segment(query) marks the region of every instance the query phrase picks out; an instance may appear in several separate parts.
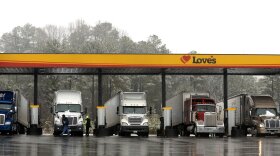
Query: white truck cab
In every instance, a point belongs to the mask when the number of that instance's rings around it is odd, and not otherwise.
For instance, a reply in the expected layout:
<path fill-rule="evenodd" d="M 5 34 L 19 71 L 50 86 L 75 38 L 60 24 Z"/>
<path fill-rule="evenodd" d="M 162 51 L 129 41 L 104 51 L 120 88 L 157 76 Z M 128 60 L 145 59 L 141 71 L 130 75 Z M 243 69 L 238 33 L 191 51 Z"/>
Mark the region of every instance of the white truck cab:
<path fill-rule="evenodd" d="M 80 91 L 68 90 L 60 90 L 55 92 L 55 95 L 53 105 L 51 112 L 53 113 L 54 131 L 53 135 L 55 136 L 61 134 L 63 129 L 62 120 L 62 115 L 64 115 L 68 118 L 69 122 L 69 128 L 71 132 L 71 135 L 76 135 L 83 136 L 83 113 L 84 115 L 83 109 L 81 92 Z"/>
<path fill-rule="evenodd" d="M 95 133 L 98 136 L 106 136 L 110 135 L 117 134 L 121 136 L 128 136 L 133 133 L 142 136 L 148 136 L 149 134 L 148 116 L 146 96 L 146 92 L 119 92 L 105 103 L 103 107 L 101 106 L 97 107 L 97 117 L 98 119 L 96 128 Z M 151 107 L 150 110 L 151 113 Z"/>
<path fill-rule="evenodd" d="M 136 133 L 140 135 L 147 136 L 149 132 L 148 125 L 147 109 L 146 94 L 143 92 L 123 92 L 120 97 L 121 101 L 119 106 L 118 109 L 118 113 L 120 117 L 120 135 L 125 135 L 126 133 L 130 134 L 131 133 Z"/>

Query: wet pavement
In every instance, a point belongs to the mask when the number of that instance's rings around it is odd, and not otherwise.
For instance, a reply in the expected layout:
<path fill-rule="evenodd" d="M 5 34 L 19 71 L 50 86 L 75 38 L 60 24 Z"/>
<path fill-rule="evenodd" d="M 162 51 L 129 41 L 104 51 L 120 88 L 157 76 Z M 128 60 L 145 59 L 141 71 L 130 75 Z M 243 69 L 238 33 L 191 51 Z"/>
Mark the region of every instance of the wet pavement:
<path fill-rule="evenodd" d="M 157 156 L 174 156 L 183 155 L 218 156 L 226 155 L 224 156 L 259 155 L 280 155 L 280 138 L 274 137 L 257 138 L 253 137 L 239 138 L 203 138 L 189 137 L 167 138 L 161 138 L 154 136 L 152 136 L 145 138 L 135 136 L 129 137 L 120 137 L 116 136 L 106 137 L 96 137 L 92 136 L 86 137 L 53 137 L 52 135 L 36 136 L 16 135 L 14 136 L 0 136 L 0 155 L 4 155 L 37 156 L 37 155 L 44 156 L 49 156 L 53 155 L 58 156 L 65 156 L 69 155 L 84 156 L 94 155 L 101 156 L 144 156 L 148 155 Z"/>

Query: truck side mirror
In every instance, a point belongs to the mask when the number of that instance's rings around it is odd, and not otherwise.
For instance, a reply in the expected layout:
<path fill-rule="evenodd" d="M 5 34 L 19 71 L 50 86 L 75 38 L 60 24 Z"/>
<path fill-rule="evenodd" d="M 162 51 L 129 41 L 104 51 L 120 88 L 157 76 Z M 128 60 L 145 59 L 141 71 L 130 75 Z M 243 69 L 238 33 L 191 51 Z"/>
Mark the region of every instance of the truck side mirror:
<path fill-rule="evenodd" d="M 18 112 L 17 111 L 17 106 L 15 106 L 14 109 L 14 113 Z"/>
<path fill-rule="evenodd" d="M 53 114 L 53 107 L 50 108 L 50 113 Z"/>
<path fill-rule="evenodd" d="M 119 114 L 119 107 L 117 107 L 117 113 L 115 114 Z"/>
<path fill-rule="evenodd" d="M 251 117 L 251 109 L 249 112 L 249 113 Z"/>
<path fill-rule="evenodd" d="M 152 107 L 150 107 L 149 113 L 152 114 Z"/>

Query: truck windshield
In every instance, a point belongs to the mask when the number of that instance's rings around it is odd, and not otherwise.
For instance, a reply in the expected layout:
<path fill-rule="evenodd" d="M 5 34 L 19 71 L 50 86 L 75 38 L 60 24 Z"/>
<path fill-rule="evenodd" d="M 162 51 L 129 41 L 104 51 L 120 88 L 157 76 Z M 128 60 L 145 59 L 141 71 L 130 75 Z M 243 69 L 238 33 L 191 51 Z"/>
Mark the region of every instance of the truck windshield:
<path fill-rule="evenodd" d="M 12 106 L 11 104 L 0 104 L 0 109 L 1 109 L 4 110 L 2 109 L 6 110 L 10 110 Z"/>
<path fill-rule="evenodd" d="M 78 104 L 57 104 L 56 109 L 57 112 L 63 112 L 67 111 L 74 112 L 81 112 L 81 106 Z"/>
<path fill-rule="evenodd" d="M 256 110 L 256 115 L 261 117 L 262 116 L 272 117 L 276 116 L 276 110 L 272 108 L 259 108 L 257 109 Z"/>
<path fill-rule="evenodd" d="M 146 111 L 145 107 L 123 107 L 123 113 L 126 114 L 145 114 L 146 112 Z"/>
<path fill-rule="evenodd" d="M 207 105 L 203 104 L 205 105 L 198 105 L 194 106 L 197 108 L 195 109 L 193 109 L 199 112 L 215 112 L 215 106 L 213 105 Z"/>

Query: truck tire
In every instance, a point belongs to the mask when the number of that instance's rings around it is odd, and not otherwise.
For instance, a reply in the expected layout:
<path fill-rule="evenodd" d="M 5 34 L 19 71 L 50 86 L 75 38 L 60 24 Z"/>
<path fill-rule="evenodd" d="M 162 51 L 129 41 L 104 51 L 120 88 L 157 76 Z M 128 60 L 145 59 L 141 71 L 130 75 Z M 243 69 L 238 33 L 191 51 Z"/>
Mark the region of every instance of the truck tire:
<path fill-rule="evenodd" d="M 251 131 L 252 137 L 259 137 L 263 136 L 263 134 L 259 134 L 256 127 L 253 127 Z"/>
<path fill-rule="evenodd" d="M 186 136 L 189 137 L 190 136 L 190 132 L 186 129 L 184 131 L 184 135 L 182 136 Z"/>
<path fill-rule="evenodd" d="M 265 137 L 265 134 L 262 134 L 258 133 L 257 132 L 256 137 Z"/>
<path fill-rule="evenodd" d="M 144 132 L 136 134 L 139 136 L 146 137 L 150 136 L 149 135 L 149 133 L 147 132 Z"/>
<path fill-rule="evenodd" d="M 25 134 L 25 127 L 19 124 L 18 127 L 18 133 L 21 134 Z"/>
<path fill-rule="evenodd" d="M 53 133 L 53 137 L 54 135 L 55 137 L 60 135 L 60 132 L 56 131 L 54 131 Z"/>
<path fill-rule="evenodd" d="M 107 128 L 99 128 L 95 130 L 95 134 L 97 137 L 106 136 L 110 136 L 110 130 Z"/>
<path fill-rule="evenodd" d="M 83 137 L 83 130 L 82 132 L 78 132 L 78 134 L 77 135 L 81 137 Z"/>
<path fill-rule="evenodd" d="M 209 133 L 197 133 L 196 137 L 209 137 Z"/>
<path fill-rule="evenodd" d="M 245 128 L 237 127 L 232 127 L 231 132 L 231 137 L 243 137 L 247 136 L 246 129 Z M 252 136 L 256 135 L 252 133 Z"/>
<path fill-rule="evenodd" d="M 83 132 L 71 132 L 71 136 L 77 136 L 82 137 L 83 136 Z"/>
<path fill-rule="evenodd" d="M 157 136 L 164 136 L 163 131 L 162 129 L 158 129 L 157 132 Z"/>
<path fill-rule="evenodd" d="M 131 136 L 131 133 L 125 132 L 121 132 L 120 131 L 119 136 L 123 136 L 127 137 Z"/>
<path fill-rule="evenodd" d="M 177 129 L 167 128 L 165 130 L 165 137 L 178 137 L 178 130 Z"/>
<path fill-rule="evenodd" d="M 225 133 L 219 133 L 215 135 L 219 137 L 219 138 L 223 138 L 224 134 Z"/>

